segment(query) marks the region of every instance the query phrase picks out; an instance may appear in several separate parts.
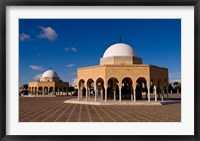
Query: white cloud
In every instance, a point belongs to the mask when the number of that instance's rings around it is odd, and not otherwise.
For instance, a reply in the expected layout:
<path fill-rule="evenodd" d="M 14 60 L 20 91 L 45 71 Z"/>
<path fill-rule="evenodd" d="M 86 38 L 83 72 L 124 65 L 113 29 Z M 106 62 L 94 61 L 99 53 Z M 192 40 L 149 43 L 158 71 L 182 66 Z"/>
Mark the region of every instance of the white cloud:
<path fill-rule="evenodd" d="M 71 49 L 73 52 L 77 52 L 78 49 L 74 47 L 71 47 Z"/>
<path fill-rule="evenodd" d="M 70 48 L 65 48 L 65 51 L 68 51 L 66 52 L 70 51 Z"/>
<path fill-rule="evenodd" d="M 72 82 L 69 83 L 73 86 L 77 86 L 78 84 L 78 79 L 76 78 L 74 78 Z"/>
<path fill-rule="evenodd" d="M 42 66 L 30 65 L 29 67 L 34 70 L 41 71 L 45 71 L 43 70 L 47 69 Z"/>
<path fill-rule="evenodd" d="M 41 74 L 37 74 L 39 75 L 36 75 L 32 78 L 36 81 L 39 81 L 41 76 L 43 75 Z"/>
<path fill-rule="evenodd" d="M 42 31 L 37 37 L 41 39 L 48 39 L 50 41 L 54 41 L 57 37 L 58 36 L 54 29 L 53 29 L 50 27 L 37 26 L 41 29 L 42 29 Z"/>
<path fill-rule="evenodd" d="M 74 47 L 69 47 L 71 48 L 65 48 L 65 51 L 69 52 L 70 51 L 74 52 L 75 53 L 76 53 L 78 49 Z"/>
<path fill-rule="evenodd" d="M 22 33 L 19 35 L 20 41 L 26 41 L 30 40 L 30 36 L 24 33 Z"/>
<path fill-rule="evenodd" d="M 173 80 L 173 82 L 181 82 L 181 80 Z"/>
<path fill-rule="evenodd" d="M 74 67 L 76 65 L 74 64 L 70 64 L 66 65 L 66 67 Z"/>
<path fill-rule="evenodd" d="M 72 72 L 70 73 L 69 73 L 65 76 L 69 77 L 77 75 L 77 72 Z"/>

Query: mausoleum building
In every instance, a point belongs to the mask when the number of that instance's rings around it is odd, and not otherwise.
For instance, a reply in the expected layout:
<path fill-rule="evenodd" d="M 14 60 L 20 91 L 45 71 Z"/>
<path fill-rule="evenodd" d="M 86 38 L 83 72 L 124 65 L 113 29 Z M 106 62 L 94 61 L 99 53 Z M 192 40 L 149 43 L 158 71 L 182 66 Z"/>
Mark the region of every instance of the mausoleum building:
<path fill-rule="evenodd" d="M 117 101 L 121 102 L 123 100 L 129 100 L 135 102 L 142 99 L 143 95 L 149 103 L 153 94 L 153 96 L 155 101 L 157 101 L 157 96 L 166 92 L 167 94 L 168 78 L 168 69 L 161 67 L 147 64 L 143 64 L 142 59 L 137 55 L 135 51 L 130 45 L 123 43 L 117 43 L 110 46 L 104 53 L 102 58 L 100 58 L 100 65 L 96 66 L 91 66 L 78 69 L 78 100 L 84 99 L 87 101 L 93 96 L 95 101 L 99 100 L 107 102 L 109 100 Z"/>
<path fill-rule="evenodd" d="M 28 85 L 29 89 L 29 94 L 34 95 L 66 95 L 68 92 L 69 83 L 67 82 L 63 82 L 58 75 L 54 70 L 50 69 L 50 70 L 45 71 L 41 76 L 39 81 L 31 82 L 30 81 Z"/>

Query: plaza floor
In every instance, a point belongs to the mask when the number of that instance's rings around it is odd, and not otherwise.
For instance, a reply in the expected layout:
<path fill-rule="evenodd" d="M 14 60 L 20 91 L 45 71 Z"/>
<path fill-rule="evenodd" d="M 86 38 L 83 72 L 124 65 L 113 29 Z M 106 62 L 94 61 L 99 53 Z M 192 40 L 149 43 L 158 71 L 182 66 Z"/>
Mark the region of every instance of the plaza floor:
<path fill-rule="evenodd" d="M 64 103 L 64 101 L 74 98 L 74 96 L 65 96 L 61 97 L 19 97 L 19 121 L 22 122 L 181 122 L 181 103 L 174 104 L 162 105 L 92 105 L 82 104 L 68 103 Z"/>

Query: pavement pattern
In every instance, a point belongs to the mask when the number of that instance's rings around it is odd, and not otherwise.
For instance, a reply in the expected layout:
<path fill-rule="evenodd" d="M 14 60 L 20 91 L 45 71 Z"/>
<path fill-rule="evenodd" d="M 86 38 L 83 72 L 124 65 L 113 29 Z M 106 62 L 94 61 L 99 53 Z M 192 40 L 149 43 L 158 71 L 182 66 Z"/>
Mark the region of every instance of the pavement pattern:
<path fill-rule="evenodd" d="M 19 97 L 19 122 L 181 122 L 181 104 L 159 105 L 94 105 L 78 104 L 64 103 L 65 100 L 73 98 L 69 96 L 68 97 L 65 96 L 61 97 Z"/>

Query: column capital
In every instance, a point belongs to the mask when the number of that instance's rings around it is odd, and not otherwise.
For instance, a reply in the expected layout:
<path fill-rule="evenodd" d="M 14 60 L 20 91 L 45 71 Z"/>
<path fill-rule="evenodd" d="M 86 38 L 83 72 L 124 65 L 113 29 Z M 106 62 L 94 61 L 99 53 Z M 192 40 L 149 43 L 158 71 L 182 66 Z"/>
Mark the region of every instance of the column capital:
<path fill-rule="evenodd" d="M 132 87 L 135 88 L 136 88 L 136 85 L 132 84 Z"/>
<path fill-rule="evenodd" d="M 122 85 L 122 82 L 119 82 L 118 85 Z"/>
<path fill-rule="evenodd" d="M 151 87 L 151 85 L 147 83 L 146 85 L 147 87 Z"/>

